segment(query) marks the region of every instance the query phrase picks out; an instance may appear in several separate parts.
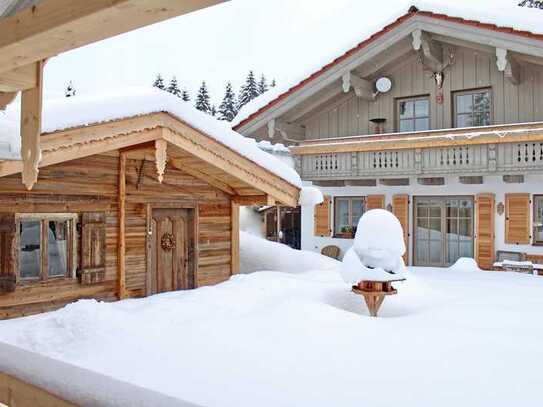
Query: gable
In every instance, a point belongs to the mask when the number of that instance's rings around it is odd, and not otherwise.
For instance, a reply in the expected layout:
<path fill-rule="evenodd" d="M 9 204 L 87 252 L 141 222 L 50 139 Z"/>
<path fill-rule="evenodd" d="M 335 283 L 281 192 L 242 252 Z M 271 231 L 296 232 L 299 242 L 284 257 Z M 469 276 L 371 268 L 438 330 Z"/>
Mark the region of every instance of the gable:
<path fill-rule="evenodd" d="M 238 117 L 233 128 L 245 134 L 253 134 L 257 131 L 262 130 L 270 120 L 286 114 L 295 106 L 299 106 L 310 101 L 313 95 L 326 94 L 330 87 L 340 83 L 342 75 L 353 70 L 388 50 L 391 46 L 409 38 L 416 29 L 432 34 L 436 34 L 487 47 L 492 44 L 493 49 L 500 48 L 538 59 L 543 58 L 543 34 L 528 32 L 473 20 L 468 20 L 428 11 L 421 11 L 413 6 L 408 12 L 367 39 L 320 69 L 305 79 L 281 94 L 276 98 L 263 106 L 256 105 L 255 111 L 245 110 L 242 117 Z M 530 22 L 525 25 L 531 28 L 536 26 Z M 338 95 L 332 91 L 332 97 Z"/>

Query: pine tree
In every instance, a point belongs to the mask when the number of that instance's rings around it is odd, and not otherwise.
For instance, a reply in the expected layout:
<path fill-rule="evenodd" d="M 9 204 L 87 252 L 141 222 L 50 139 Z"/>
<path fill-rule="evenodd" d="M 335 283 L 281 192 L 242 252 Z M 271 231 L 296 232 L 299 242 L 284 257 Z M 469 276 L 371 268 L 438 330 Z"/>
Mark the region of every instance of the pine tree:
<path fill-rule="evenodd" d="M 199 110 L 209 114 L 211 111 L 210 98 L 205 81 L 203 81 L 201 87 L 200 87 L 196 96 L 195 107 Z"/>
<path fill-rule="evenodd" d="M 265 77 L 263 73 L 258 84 L 258 88 L 259 94 L 261 94 L 265 93 L 268 89 L 268 85 Z"/>
<path fill-rule="evenodd" d="M 219 120 L 229 121 L 229 122 L 233 120 L 237 113 L 235 95 L 233 91 L 232 86 L 230 82 L 227 82 L 225 94 L 221 104 L 220 105 L 218 110 L 219 116 Z"/>
<path fill-rule="evenodd" d="M 217 113 L 217 109 L 215 105 L 214 104 L 211 108 L 210 114 L 214 117 L 215 117 Z"/>
<path fill-rule="evenodd" d="M 167 89 L 166 90 L 170 93 L 178 97 L 181 97 L 181 90 L 179 89 L 177 80 L 175 76 L 173 76 Z"/>
<path fill-rule="evenodd" d="M 153 84 L 153 86 L 159 89 L 164 90 L 165 90 L 165 87 L 164 82 L 162 77 L 159 72 L 159 74 L 157 74 L 156 78 Z"/>
<path fill-rule="evenodd" d="M 270 87 L 274 88 L 272 87 L 276 87 L 276 81 L 277 80 L 273 79 L 270 86 Z"/>
<path fill-rule="evenodd" d="M 190 101 L 190 96 L 187 90 L 185 89 L 184 88 L 181 95 L 181 99 L 186 102 Z"/>
<path fill-rule="evenodd" d="M 241 88 L 240 95 L 238 101 L 238 109 L 239 109 L 248 103 L 259 95 L 258 85 L 255 79 L 253 71 L 249 71 L 245 84 Z"/>
<path fill-rule="evenodd" d="M 72 83 L 72 81 L 70 81 L 65 91 L 65 96 L 68 97 L 72 97 L 76 95 L 76 90 Z"/>

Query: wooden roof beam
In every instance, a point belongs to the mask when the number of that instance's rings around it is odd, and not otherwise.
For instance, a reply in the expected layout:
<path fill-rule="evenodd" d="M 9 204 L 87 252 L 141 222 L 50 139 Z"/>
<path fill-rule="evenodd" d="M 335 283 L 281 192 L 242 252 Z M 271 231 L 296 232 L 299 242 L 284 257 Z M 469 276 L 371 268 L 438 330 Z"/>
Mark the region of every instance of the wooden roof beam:
<path fill-rule="evenodd" d="M 515 85 L 519 85 L 521 81 L 520 71 L 520 67 L 518 63 L 515 59 L 507 49 L 500 48 L 496 48 L 496 63 L 499 71 L 504 73 L 504 77 L 511 83 Z"/>
<path fill-rule="evenodd" d="M 169 162 L 173 167 L 207 183 L 212 186 L 216 188 L 229 195 L 237 195 L 237 192 L 231 187 L 227 184 L 220 180 L 214 177 L 199 170 L 189 167 L 184 160 L 172 158 Z"/>
<path fill-rule="evenodd" d="M 0 90 L 0 110 L 5 110 L 6 107 L 16 98 L 17 94 L 17 92 L 1 92 Z"/>
<path fill-rule="evenodd" d="M 420 51 L 424 57 L 426 63 L 430 65 L 432 70 L 435 72 L 441 71 L 443 64 L 443 51 L 441 45 L 431 37 L 431 35 L 419 29 L 412 31 L 412 40 L 413 47 L 415 51 Z"/>
<path fill-rule="evenodd" d="M 0 73 L 12 70 L 91 43 L 209 6 L 221 3 L 223 0 L 101 0 L 42 0 L 36 5 L 25 9 L 12 16 L 0 20 Z"/>
<path fill-rule="evenodd" d="M 373 87 L 373 83 L 367 80 L 361 78 L 349 71 L 342 75 L 342 87 L 344 93 L 348 93 L 352 87 L 354 90 L 356 96 L 365 100 L 374 101 L 376 97 Z"/>
<path fill-rule="evenodd" d="M 38 79 L 36 73 L 35 64 L 32 64 L 0 73 L 0 92 L 17 92 L 17 91 L 30 89 L 36 87 L 38 83 Z"/>

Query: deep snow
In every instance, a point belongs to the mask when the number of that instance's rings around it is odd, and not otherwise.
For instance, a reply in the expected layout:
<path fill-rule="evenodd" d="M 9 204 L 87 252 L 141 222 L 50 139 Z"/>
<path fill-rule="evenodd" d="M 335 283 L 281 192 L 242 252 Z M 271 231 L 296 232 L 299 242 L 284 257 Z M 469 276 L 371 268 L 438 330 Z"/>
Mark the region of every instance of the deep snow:
<path fill-rule="evenodd" d="M 220 285 L 190 291 L 166 293 L 148 298 L 103 304 L 92 300 L 79 301 L 53 313 L 0 322 L 0 340 L 176 397 L 206 406 L 433 406 L 541 406 L 541 373 L 543 326 L 540 322 L 543 311 L 543 278 L 521 274 L 433 269 L 409 269 L 410 279 L 397 285 L 399 294 L 386 299 L 377 318 L 370 318 L 361 298 L 353 294 L 336 269 L 307 271 L 304 251 L 294 254 L 270 242 L 265 245 L 245 234 L 241 247 L 253 246 L 250 256 L 259 256 L 264 249 L 268 257 L 262 264 L 280 269 L 279 261 L 292 272 L 262 272 L 239 275 Z"/>

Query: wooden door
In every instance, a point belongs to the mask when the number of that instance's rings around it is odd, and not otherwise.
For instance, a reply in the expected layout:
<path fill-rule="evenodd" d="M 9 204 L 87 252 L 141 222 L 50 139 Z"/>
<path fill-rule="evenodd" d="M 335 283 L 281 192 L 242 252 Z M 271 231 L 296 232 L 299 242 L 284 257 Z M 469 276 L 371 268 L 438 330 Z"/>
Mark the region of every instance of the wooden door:
<path fill-rule="evenodd" d="M 188 209 L 153 209 L 151 219 L 151 230 L 152 234 L 151 245 L 151 266 L 148 292 L 152 294 L 170 291 L 193 288 L 194 282 L 190 272 L 190 263 L 193 262 L 192 255 L 189 250 L 191 236 L 190 232 L 191 228 L 189 224 L 191 217 Z"/>

